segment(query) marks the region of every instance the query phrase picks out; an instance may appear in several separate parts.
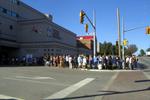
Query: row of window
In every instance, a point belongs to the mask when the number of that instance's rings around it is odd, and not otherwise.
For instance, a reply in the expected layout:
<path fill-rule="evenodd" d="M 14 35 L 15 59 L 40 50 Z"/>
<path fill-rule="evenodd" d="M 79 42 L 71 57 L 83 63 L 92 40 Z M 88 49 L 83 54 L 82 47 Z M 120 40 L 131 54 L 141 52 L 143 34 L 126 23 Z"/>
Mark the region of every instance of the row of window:
<path fill-rule="evenodd" d="M 52 35 L 54 38 L 59 39 L 60 39 L 60 35 L 58 30 L 54 29 Z"/>
<path fill-rule="evenodd" d="M 44 51 L 50 51 L 50 49 L 44 49 Z M 54 49 L 51 49 L 51 51 L 54 51 Z"/>
<path fill-rule="evenodd" d="M 13 30 L 13 25 L 9 25 L 9 29 L 12 30 Z M 0 26 L 2 24 L 0 21 Z"/>
<path fill-rule="evenodd" d="M 43 56 L 51 56 L 56 55 L 54 56 L 59 55 L 60 56 L 61 55 L 65 55 L 61 53 L 44 53 Z"/>
<path fill-rule="evenodd" d="M 45 53 L 47 51 L 53 51 L 55 50 L 53 49 L 44 49 Z M 59 52 L 63 52 L 59 49 L 57 49 L 54 51 Z"/>
<path fill-rule="evenodd" d="M 70 50 L 66 50 L 56 49 L 43 49 L 44 53 L 54 53 L 55 50 L 55 53 L 66 53 L 70 52 Z M 73 49 L 72 51 L 74 51 Z"/>
<path fill-rule="evenodd" d="M 10 2 L 15 4 L 20 5 L 20 1 L 18 0 L 10 0 Z"/>
<path fill-rule="evenodd" d="M 13 17 L 17 17 L 18 19 L 19 15 L 18 13 L 17 15 L 17 13 L 4 8 L 0 7 L 0 12 L 1 12 Z"/>

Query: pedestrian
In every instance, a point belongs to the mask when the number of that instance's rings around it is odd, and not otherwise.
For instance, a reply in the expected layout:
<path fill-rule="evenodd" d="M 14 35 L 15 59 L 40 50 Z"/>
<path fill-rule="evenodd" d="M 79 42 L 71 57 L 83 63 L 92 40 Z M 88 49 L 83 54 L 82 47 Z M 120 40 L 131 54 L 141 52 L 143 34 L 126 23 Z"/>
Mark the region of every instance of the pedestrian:
<path fill-rule="evenodd" d="M 87 65 L 87 60 L 85 55 L 83 58 L 83 64 L 82 62 L 83 67 L 82 65 L 83 69 L 85 69 Z"/>
<path fill-rule="evenodd" d="M 72 66 L 72 57 L 70 55 L 68 59 L 69 65 L 69 69 L 70 69 L 74 68 Z"/>
<path fill-rule="evenodd" d="M 78 64 L 78 68 L 82 68 L 83 59 L 82 58 L 80 54 L 77 59 Z"/>

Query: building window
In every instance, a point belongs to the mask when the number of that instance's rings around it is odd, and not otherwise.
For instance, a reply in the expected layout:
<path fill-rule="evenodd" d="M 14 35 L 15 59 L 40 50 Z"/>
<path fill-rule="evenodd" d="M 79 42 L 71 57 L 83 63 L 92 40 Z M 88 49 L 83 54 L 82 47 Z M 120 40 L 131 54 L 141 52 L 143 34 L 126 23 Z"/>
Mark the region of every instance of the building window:
<path fill-rule="evenodd" d="M 16 17 L 16 18 L 20 17 L 19 14 L 18 14 L 15 12 L 8 10 L 4 8 L 0 7 L 0 12 L 2 12 L 10 16 Z"/>
<path fill-rule="evenodd" d="M 52 57 L 54 54 L 55 53 L 51 53 Z"/>
<path fill-rule="evenodd" d="M 12 14 L 12 12 L 7 10 L 7 15 L 11 16 Z"/>
<path fill-rule="evenodd" d="M 59 39 L 60 39 L 60 36 L 59 31 L 54 29 L 52 35 L 54 38 Z"/>
<path fill-rule="evenodd" d="M 12 11 L 11 16 L 16 17 L 16 13 L 14 11 L 13 13 Z"/>
<path fill-rule="evenodd" d="M 19 17 L 19 13 L 18 15 L 17 13 L 12 11 L 11 14 L 11 16 L 19 18 L 17 17 Z"/>
<path fill-rule="evenodd" d="M 3 8 L 2 12 L 7 14 L 7 9 Z"/>
<path fill-rule="evenodd" d="M 54 51 L 54 49 L 51 49 L 51 51 Z"/>
<path fill-rule="evenodd" d="M 3 8 L 0 7 L 0 12 L 3 12 Z"/>
<path fill-rule="evenodd" d="M 13 26 L 11 25 L 9 26 L 10 30 L 13 30 Z"/>
<path fill-rule="evenodd" d="M 19 16 L 19 14 L 16 14 L 17 19 Z"/>
<path fill-rule="evenodd" d="M 20 5 L 20 1 L 17 1 L 17 5 Z"/>
<path fill-rule="evenodd" d="M 10 0 L 11 3 L 15 4 L 20 5 L 20 1 L 18 0 Z"/>
<path fill-rule="evenodd" d="M 46 49 L 43 50 L 46 51 Z"/>

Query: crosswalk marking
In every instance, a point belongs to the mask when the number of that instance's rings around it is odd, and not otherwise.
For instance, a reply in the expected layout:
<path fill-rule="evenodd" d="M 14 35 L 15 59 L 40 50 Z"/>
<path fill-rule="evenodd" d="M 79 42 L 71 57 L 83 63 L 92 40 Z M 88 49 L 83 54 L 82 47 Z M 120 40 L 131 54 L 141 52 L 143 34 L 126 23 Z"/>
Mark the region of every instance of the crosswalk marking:
<path fill-rule="evenodd" d="M 22 99 L 14 97 L 4 95 L 0 94 L 0 100 L 25 100 L 23 99 Z"/>
<path fill-rule="evenodd" d="M 146 76 L 146 78 L 150 79 L 150 75 L 145 72 L 142 73 Z"/>
<path fill-rule="evenodd" d="M 33 77 L 20 76 L 15 76 L 15 78 L 28 79 L 43 80 L 46 79 L 55 79 L 51 77 L 43 77 L 37 76 L 35 77 L 31 76 Z"/>
<path fill-rule="evenodd" d="M 44 99 L 44 100 L 55 99 L 60 99 L 65 97 L 69 95 L 80 88 L 94 80 L 96 78 L 87 78 L 79 82 L 64 89 L 56 93 L 55 93 L 52 95 Z"/>
<path fill-rule="evenodd" d="M 102 90 L 106 90 L 107 91 L 110 87 L 114 81 L 118 76 L 120 72 L 116 72 L 118 73 L 114 74 L 105 86 Z M 95 100 L 102 100 L 103 98 L 103 96 L 99 96 L 95 97 Z"/>

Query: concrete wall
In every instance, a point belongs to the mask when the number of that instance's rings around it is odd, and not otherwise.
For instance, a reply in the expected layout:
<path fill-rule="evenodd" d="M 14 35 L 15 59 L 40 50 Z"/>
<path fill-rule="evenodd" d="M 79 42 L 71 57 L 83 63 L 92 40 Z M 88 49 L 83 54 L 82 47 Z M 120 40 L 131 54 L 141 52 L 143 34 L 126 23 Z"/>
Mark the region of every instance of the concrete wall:
<path fill-rule="evenodd" d="M 47 16 L 29 6 L 21 2 L 18 4 L 16 4 L 9 1 L 11 0 L 0 0 L 0 7 L 4 8 L 17 14 L 19 15 L 17 16 L 13 16 L 6 13 L 2 13 L 4 12 L 0 11 L 0 38 L 3 38 L 4 41 L 2 42 L 2 39 L 0 40 L 2 45 L 2 43 L 5 44 L 4 46 L 10 46 L 10 47 L 15 45 L 18 48 L 15 55 L 22 56 L 24 56 L 28 54 L 32 54 L 34 56 L 42 56 L 45 54 L 50 54 L 57 55 L 68 54 L 73 55 L 77 54 L 76 43 L 76 34 L 52 22 L 52 16 Z M 10 29 L 10 25 L 13 26 L 13 29 Z"/>

